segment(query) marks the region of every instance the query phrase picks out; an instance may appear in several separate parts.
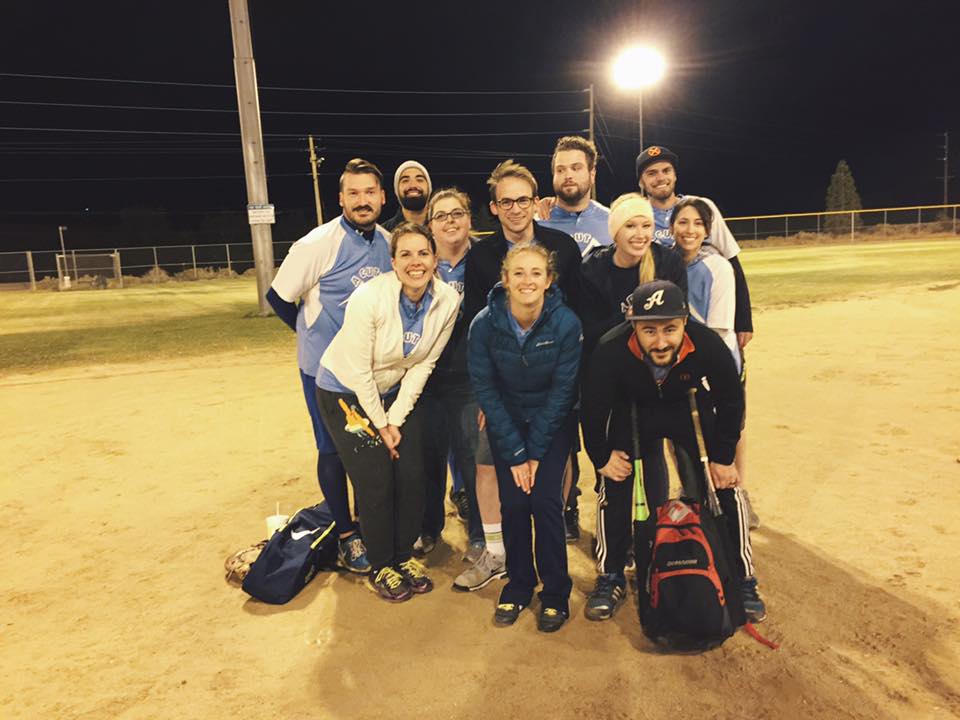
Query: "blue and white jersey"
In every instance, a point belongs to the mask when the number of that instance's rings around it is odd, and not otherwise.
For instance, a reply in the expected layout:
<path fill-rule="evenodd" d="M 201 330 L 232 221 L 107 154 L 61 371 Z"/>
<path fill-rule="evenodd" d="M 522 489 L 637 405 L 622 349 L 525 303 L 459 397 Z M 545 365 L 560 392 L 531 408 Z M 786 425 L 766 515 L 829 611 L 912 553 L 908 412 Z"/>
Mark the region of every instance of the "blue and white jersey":
<path fill-rule="evenodd" d="M 684 197 L 698 197 L 710 207 L 713 213 L 713 225 L 711 235 L 707 237 L 705 243 L 708 243 L 718 250 L 723 257 L 729 260 L 739 254 L 740 248 L 728 227 L 715 203 L 708 198 L 701 196 L 689 196 L 677 195 L 677 202 Z M 672 248 L 675 244 L 670 227 L 670 217 L 674 206 L 667 209 L 661 209 L 653 207 L 655 226 L 654 241 L 668 248 Z"/>
<path fill-rule="evenodd" d="M 437 271 L 441 279 L 457 291 L 462 297 L 464 292 L 464 284 L 466 265 L 466 258 L 469 253 L 469 249 L 456 265 L 451 265 L 448 260 L 438 259 Z"/>
<path fill-rule="evenodd" d="M 407 358 L 420 342 L 423 332 L 424 318 L 432 302 L 432 287 L 427 290 L 419 303 L 415 303 L 411 300 L 401 291 L 399 301 L 399 308 L 403 334 L 403 356 Z"/>
<path fill-rule="evenodd" d="M 302 297 L 297 319 L 297 354 L 299 368 L 309 376 L 317 376 L 321 356 L 342 325 L 347 301 L 355 289 L 371 279 L 391 269 L 388 233 L 378 224 L 370 242 L 341 215 L 311 231 L 292 245 L 273 280 L 272 287 L 283 300 L 294 303 Z"/>
<path fill-rule="evenodd" d="M 687 266 L 688 300 L 691 317 L 715 331 L 724 341 L 732 353 L 738 372 L 742 370 L 742 358 L 734 327 L 735 309 L 735 286 L 733 269 L 729 261 L 720 255 L 717 249 L 705 243 L 696 257 Z"/>
<path fill-rule="evenodd" d="M 564 232 L 574 238 L 584 258 L 594 247 L 610 245 L 613 241 L 609 234 L 608 223 L 610 209 L 595 201 L 591 200 L 587 207 L 581 213 L 571 212 L 563 209 L 557 204 L 552 209 L 549 218 L 539 222 L 544 226 Z"/>

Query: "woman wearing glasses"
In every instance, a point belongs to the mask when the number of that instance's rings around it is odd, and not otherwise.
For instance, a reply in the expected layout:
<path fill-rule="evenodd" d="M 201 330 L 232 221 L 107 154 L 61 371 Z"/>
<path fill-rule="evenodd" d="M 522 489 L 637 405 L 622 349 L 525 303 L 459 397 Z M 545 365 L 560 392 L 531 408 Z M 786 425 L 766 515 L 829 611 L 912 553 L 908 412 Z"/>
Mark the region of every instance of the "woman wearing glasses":
<path fill-rule="evenodd" d="M 426 430 L 424 441 L 425 459 L 426 506 L 420 537 L 414 549 L 423 554 L 430 552 L 444 527 L 445 515 L 444 507 L 448 457 L 452 468 L 461 475 L 463 485 L 462 493 L 466 500 L 469 542 L 466 559 L 473 564 L 482 554 L 485 542 L 476 495 L 476 457 L 478 434 L 477 420 L 478 406 L 474 397 L 467 371 L 466 350 L 468 324 L 460 313 L 451 337 L 425 387 L 420 402 L 425 412 Z M 433 193 L 427 208 L 429 227 L 437 245 L 438 275 L 450 286 L 462 294 L 467 256 L 471 247 L 471 218 L 469 196 L 455 188 L 446 188 Z"/>
<path fill-rule="evenodd" d="M 435 276 L 436 247 L 427 230 L 418 224 L 403 223 L 394 229 L 390 243 L 392 271 L 378 276 L 355 290 L 347 305 L 343 325 L 320 359 L 317 395 L 320 412 L 355 489 L 361 511 L 360 522 L 372 571 L 369 582 L 385 600 L 400 602 L 434 587 L 423 567 L 411 555 L 422 522 L 424 505 L 422 428 L 423 420 L 418 398 L 453 329 L 460 303 L 458 292 Z"/>
<path fill-rule="evenodd" d="M 572 585 L 568 572 L 563 511 L 563 475 L 576 431 L 575 401 L 581 350 L 581 325 L 575 314 L 564 304 L 560 293 L 552 287 L 555 274 L 549 252 L 541 246 L 527 243 L 509 249 L 503 264 L 502 281 L 490 292 L 488 304 L 472 322 L 469 334 L 469 370 L 475 393 L 484 412 L 498 483 L 509 581 L 502 590 L 493 620 L 500 626 L 514 625 L 523 609 L 529 606 L 539 580 L 543 582 L 537 626 L 541 632 L 557 631 L 569 616 L 569 596 Z M 530 520 L 535 526 L 535 544 Z"/>

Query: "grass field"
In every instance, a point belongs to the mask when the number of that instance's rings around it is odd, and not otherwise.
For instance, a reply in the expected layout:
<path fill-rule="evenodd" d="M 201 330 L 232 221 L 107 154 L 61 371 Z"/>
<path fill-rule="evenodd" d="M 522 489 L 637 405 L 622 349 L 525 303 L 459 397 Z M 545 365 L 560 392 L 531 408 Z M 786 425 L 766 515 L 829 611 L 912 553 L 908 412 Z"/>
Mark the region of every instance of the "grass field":
<path fill-rule="evenodd" d="M 27 371 L 57 367 L 183 357 L 293 345 L 293 334 L 275 318 L 257 318 L 256 286 L 253 278 L 144 285 L 121 290 L 69 292 L 4 292 L 0 309 L 0 371 Z M 933 240 L 897 243 L 795 247 L 745 250 L 742 257 L 754 307 L 760 309 L 810 303 L 902 286 L 960 280 L 960 240 Z"/>

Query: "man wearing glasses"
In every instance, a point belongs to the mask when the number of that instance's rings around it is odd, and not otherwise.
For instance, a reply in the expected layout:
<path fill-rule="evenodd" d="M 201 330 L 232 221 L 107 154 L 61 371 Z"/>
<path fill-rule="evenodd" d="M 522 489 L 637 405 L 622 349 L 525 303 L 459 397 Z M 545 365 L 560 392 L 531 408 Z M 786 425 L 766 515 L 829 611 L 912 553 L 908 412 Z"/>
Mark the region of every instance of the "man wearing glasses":
<path fill-rule="evenodd" d="M 491 196 L 490 209 L 500 222 L 500 227 L 493 235 L 476 241 L 466 257 L 463 304 L 464 320 L 467 327 L 479 311 L 486 306 L 488 293 L 501 278 L 501 266 L 508 250 L 518 243 L 537 243 L 553 254 L 557 275 L 556 285 L 562 290 L 565 303 L 575 311 L 579 312 L 581 255 L 578 245 L 570 235 L 538 224 L 533 220 L 538 200 L 538 184 L 529 169 L 510 159 L 503 162 L 494 169 L 487 182 Z M 486 544 L 486 550 L 473 565 L 456 578 L 453 588 L 460 591 L 479 590 L 494 579 L 503 577 L 505 552 L 499 508 L 499 497 L 493 457 L 482 423 L 476 455 L 477 465 L 476 490 Z"/>

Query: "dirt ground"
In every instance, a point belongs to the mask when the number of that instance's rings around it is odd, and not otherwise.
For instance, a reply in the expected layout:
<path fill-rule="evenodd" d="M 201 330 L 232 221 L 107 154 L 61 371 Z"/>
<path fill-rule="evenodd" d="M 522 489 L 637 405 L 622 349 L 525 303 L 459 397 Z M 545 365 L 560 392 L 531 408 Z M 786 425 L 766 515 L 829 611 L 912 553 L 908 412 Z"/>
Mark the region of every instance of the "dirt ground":
<path fill-rule="evenodd" d="M 451 517 L 442 545 L 428 558 L 438 589 L 399 606 L 384 604 L 351 575 L 322 574 L 286 607 L 255 603 L 223 580 L 224 557 L 263 536 L 263 521 L 278 500 L 286 511 L 318 500 L 309 430 L 291 349 L 135 365 L 114 365 L 0 377 L 0 460 L 3 555 L 0 564 L 0 718 L 501 718 L 659 718 L 678 711 L 713 718 L 960 718 L 960 563 L 960 375 L 955 328 L 960 308 L 960 283 L 758 313 L 756 338 L 749 348 L 749 487 L 764 525 L 753 535 L 758 573 L 770 616 L 760 629 L 783 646 L 773 652 L 741 633 L 713 652 L 691 656 L 659 655 L 643 637 L 631 604 L 608 623 L 589 623 L 581 612 L 594 576 L 589 552 L 594 520 L 592 476 L 582 477 L 584 539 L 570 550 L 574 588 L 571 622 L 555 635 L 537 634 L 533 612 L 509 629 L 493 628 L 492 614 L 499 583 L 467 596 L 450 591 L 465 543 L 464 527 Z"/>

